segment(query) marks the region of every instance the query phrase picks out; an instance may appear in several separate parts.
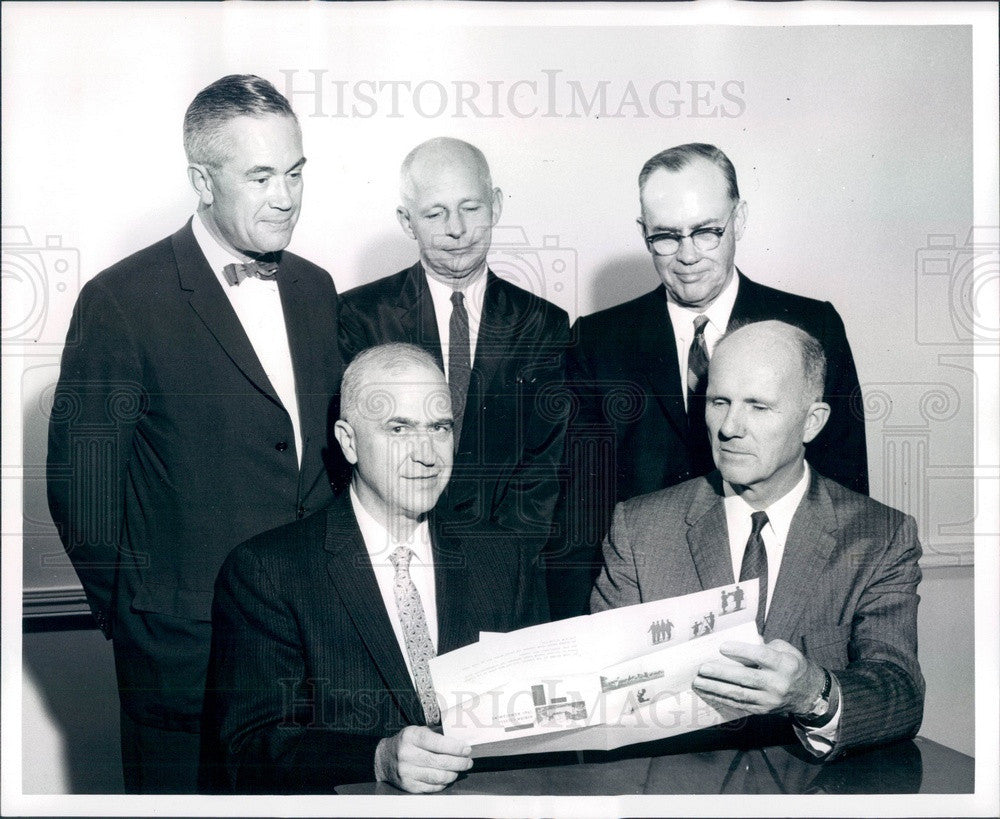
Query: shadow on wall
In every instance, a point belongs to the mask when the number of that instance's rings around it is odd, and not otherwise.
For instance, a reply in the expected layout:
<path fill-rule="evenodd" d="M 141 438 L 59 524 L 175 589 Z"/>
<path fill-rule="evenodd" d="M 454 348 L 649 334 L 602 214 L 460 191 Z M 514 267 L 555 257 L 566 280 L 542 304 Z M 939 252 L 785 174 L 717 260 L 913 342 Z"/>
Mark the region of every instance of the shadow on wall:
<path fill-rule="evenodd" d="M 418 259 L 418 250 L 416 242 L 407 238 L 400 229 L 396 231 L 384 231 L 373 241 L 366 245 L 362 253 L 356 260 L 356 269 L 350 272 L 352 279 L 349 287 L 343 287 L 337 282 L 338 292 L 342 293 L 361 285 L 392 275 L 412 265 Z"/>
<path fill-rule="evenodd" d="M 123 792 L 120 751 L 119 706 L 112 646 L 96 628 L 89 613 L 77 615 L 58 615 L 26 620 L 22 654 L 22 787 L 25 794 L 99 794 Z M 60 598 L 80 586 L 58 537 L 47 508 L 45 469 L 48 421 L 53 391 L 59 368 L 58 359 L 38 359 L 22 373 L 23 425 L 23 589 L 31 600 Z"/>
<path fill-rule="evenodd" d="M 118 697 L 111 643 L 95 628 L 51 631 L 26 631 L 23 643 L 22 787 L 25 794 L 95 794 L 122 793 L 124 788 L 121 770 Z"/>
<path fill-rule="evenodd" d="M 610 257 L 594 270 L 588 281 L 586 292 L 578 293 L 578 302 L 583 316 L 623 303 L 648 292 L 658 285 L 659 281 L 648 255 L 639 253 L 629 253 Z"/>

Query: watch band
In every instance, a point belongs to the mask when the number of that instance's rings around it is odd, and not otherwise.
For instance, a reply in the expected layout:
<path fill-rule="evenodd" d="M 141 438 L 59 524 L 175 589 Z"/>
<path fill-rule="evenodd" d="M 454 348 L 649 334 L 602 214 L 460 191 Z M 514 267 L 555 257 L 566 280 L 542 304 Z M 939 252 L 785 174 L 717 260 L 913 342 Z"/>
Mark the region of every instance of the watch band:
<path fill-rule="evenodd" d="M 824 668 L 824 684 L 821 693 L 812 704 L 808 712 L 802 716 L 809 718 L 813 718 L 820 717 L 826 714 L 829 709 L 829 698 L 832 687 L 832 676 L 829 671 Z"/>

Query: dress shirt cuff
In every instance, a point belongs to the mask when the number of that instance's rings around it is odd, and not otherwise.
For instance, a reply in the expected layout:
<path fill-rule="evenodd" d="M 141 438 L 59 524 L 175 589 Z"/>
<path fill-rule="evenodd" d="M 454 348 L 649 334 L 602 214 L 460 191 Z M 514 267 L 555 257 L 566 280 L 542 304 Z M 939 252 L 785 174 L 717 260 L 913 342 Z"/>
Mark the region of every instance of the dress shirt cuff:
<path fill-rule="evenodd" d="M 793 717 L 793 724 L 796 735 L 805 748 L 816 757 L 823 757 L 829 754 L 836 743 L 839 726 L 843 712 L 843 705 L 840 686 L 836 676 L 831 673 L 831 688 L 829 696 L 830 707 L 826 714 L 816 719 L 805 719 L 801 717 Z"/>

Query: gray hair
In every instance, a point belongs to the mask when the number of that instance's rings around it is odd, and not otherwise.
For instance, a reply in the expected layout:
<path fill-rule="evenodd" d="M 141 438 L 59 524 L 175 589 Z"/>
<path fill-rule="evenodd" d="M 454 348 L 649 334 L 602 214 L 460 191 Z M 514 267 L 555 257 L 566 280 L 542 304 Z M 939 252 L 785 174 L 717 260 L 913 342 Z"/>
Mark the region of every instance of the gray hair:
<path fill-rule="evenodd" d="M 413 176 L 414 166 L 423 161 L 429 162 L 458 159 L 463 154 L 470 158 L 486 190 L 492 192 L 493 182 L 489 166 L 485 156 L 479 148 L 465 141 L 450 137 L 436 137 L 422 143 L 411 150 L 403 160 L 400 171 L 400 195 L 404 202 L 412 201 L 415 194 Z"/>
<path fill-rule="evenodd" d="M 672 172 L 678 171 L 689 165 L 695 158 L 702 158 L 717 166 L 722 171 L 728 186 L 728 195 L 731 201 L 737 202 L 740 198 L 735 168 L 725 153 L 714 145 L 703 143 L 688 143 L 667 149 L 653 156 L 643 165 L 638 178 L 640 193 L 650 175 L 659 168 Z"/>
<path fill-rule="evenodd" d="M 185 152 L 190 163 L 203 164 L 217 168 L 226 160 L 225 147 L 222 143 L 221 132 L 228 121 L 241 116 L 261 117 L 272 114 L 287 116 L 298 122 L 287 99 L 269 82 L 255 75 L 228 75 L 214 82 L 199 92 L 188 107 L 184 119 L 183 132 Z"/>
<path fill-rule="evenodd" d="M 349 423 L 356 418 L 363 404 L 372 404 L 371 396 L 364 396 L 365 390 L 378 384 L 378 376 L 396 376 L 411 367 L 424 367 L 430 369 L 440 375 L 442 382 L 446 382 L 444 374 L 433 356 L 424 349 L 408 343 L 388 343 L 366 349 L 357 355 L 345 370 L 341 385 L 340 418 Z M 381 395 L 374 399 L 376 403 L 381 400 Z"/>
<path fill-rule="evenodd" d="M 722 343 L 739 330 L 758 325 L 772 325 L 767 328 L 781 333 L 799 349 L 802 367 L 801 372 L 805 389 L 803 399 L 808 403 L 822 401 L 824 396 L 827 367 L 827 359 L 822 345 L 814 336 L 795 324 L 778 320 L 768 320 L 755 322 L 736 322 L 731 325 L 716 344 L 716 352 Z"/>

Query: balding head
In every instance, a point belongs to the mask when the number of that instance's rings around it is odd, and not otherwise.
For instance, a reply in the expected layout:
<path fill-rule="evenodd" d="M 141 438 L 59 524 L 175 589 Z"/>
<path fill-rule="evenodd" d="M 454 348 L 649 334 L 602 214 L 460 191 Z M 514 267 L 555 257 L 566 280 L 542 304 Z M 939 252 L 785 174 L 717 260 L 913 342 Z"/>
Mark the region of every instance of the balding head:
<path fill-rule="evenodd" d="M 745 325 L 726 334 L 716 347 L 710 361 L 706 413 L 714 459 L 724 478 L 755 508 L 764 509 L 792 489 L 801 476 L 806 444 L 821 431 L 829 415 L 829 406 L 822 402 L 825 362 L 822 346 L 801 329 L 780 321 L 767 321 Z"/>
<path fill-rule="evenodd" d="M 437 137 L 426 141 L 417 146 L 404 158 L 400 172 L 400 195 L 404 204 L 413 201 L 420 185 L 424 185 L 437 178 L 449 168 L 459 166 L 469 169 L 477 176 L 485 192 L 492 194 L 493 184 L 491 174 L 485 155 L 475 146 L 467 142 L 449 137 Z"/>
<path fill-rule="evenodd" d="M 482 152 L 467 142 L 447 137 L 438 137 L 423 143 L 412 150 L 404 160 L 401 169 L 401 204 L 397 209 L 397 216 L 405 233 L 417 241 L 422 264 L 428 274 L 456 289 L 463 289 L 485 271 L 485 261 L 491 242 L 492 228 L 500 218 L 503 194 L 493 184 L 488 164 Z"/>
<path fill-rule="evenodd" d="M 359 354 L 346 369 L 341 386 L 341 417 L 334 426 L 334 433 L 347 461 L 353 465 L 352 487 L 365 508 L 378 520 L 398 534 L 405 535 L 421 517 L 434 506 L 450 477 L 453 460 L 452 412 L 450 394 L 444 375 L 433 358 L 426 351 L 409 344 L 393 343 L 370 348 Z"/>

